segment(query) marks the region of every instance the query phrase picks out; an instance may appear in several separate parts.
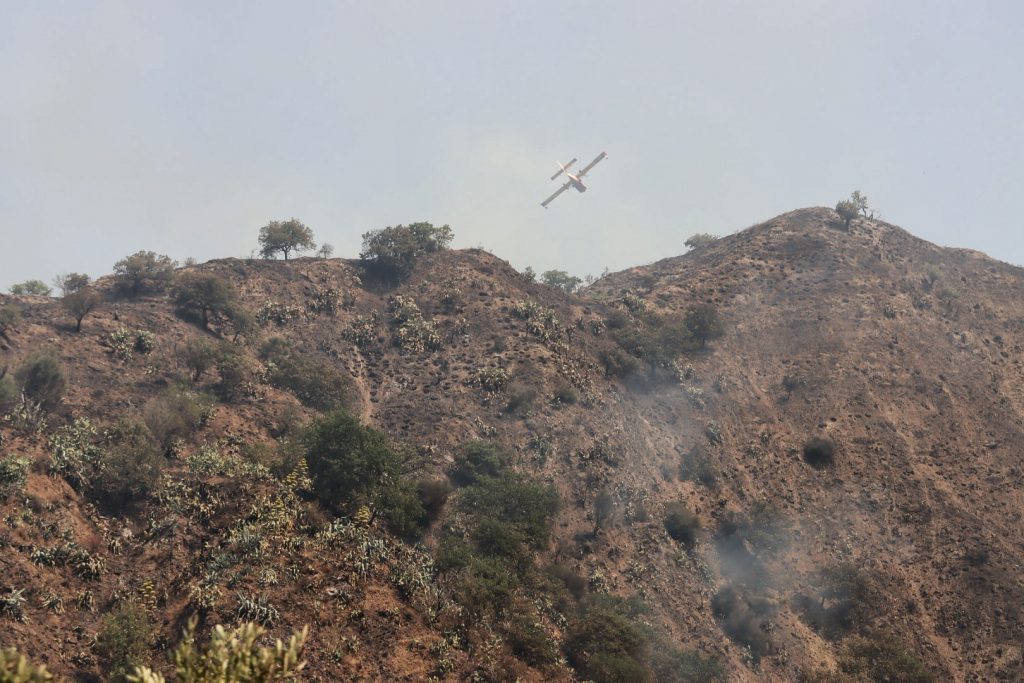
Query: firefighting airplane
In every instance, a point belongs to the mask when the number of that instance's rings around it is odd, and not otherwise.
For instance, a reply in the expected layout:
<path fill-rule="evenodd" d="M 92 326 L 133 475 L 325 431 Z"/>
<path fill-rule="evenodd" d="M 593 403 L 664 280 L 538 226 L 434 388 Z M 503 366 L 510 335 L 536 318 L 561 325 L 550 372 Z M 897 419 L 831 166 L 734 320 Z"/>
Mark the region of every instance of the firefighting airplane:
<path fill-rule="evenodd" d="M 572 187 L 581 193 L 586 191 L 587 187 L 581 180 L 585 174 L 607 156 L 606 152 L 601 152 L 596 158 L 575 175 L 571 174 L 568 170 L 578 159 L 574 158 L 565 165 L 559 163 L 560 171 L 554 174 L 550 180 L 554 180 L 563 173 L 567 176 L 569 180 L 563 184 L 560 188 L 540 204 L 544 208 L 563 192 Z"/>

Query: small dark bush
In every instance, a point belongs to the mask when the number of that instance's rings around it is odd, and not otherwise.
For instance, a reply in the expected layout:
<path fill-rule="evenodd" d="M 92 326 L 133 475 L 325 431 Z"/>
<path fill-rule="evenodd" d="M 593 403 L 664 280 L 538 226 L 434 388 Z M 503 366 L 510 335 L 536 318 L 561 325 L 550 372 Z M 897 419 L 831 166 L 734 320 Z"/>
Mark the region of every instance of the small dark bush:
<path fill-rule="evenodd" d="M 496 477 L 506 470 L 511 461 L 511 455 L 498 444 L 486 441 L 473 441 L 465 444 L 455 456 L 455 462 L 451 474 L 453 480 L 460 485 L 468 485 L 483 477 Z"/>
<path fill-rule="evenodd" d="M 20 391 L 16 385 L 13 378 L 4 372 L 0 372 L 0 416 L 2 416 L 15 407 L 20 399 Z"/>
<path fill-rule="evenodd" d="M 615 348 L 609 348 L 601 350 L 599 357 L 607 376 L 620 379 L 629 377 L 638 371 L 640 367 L 640 363 L 639 359 L 621 349 Z"/>
<path fill-rule="evenodd" d="M 722 623 L 723 630 L 738 644 L 748 648 L 755 663 L 771 652 L 771 645 L 767 633 L 767 620 L 772 611 L 772 605 L 766 601 L 748 598 L 731 587 L 724 587 L 712 598 L 712 612 Z"/>
<path fill-rule="evenodd" d="M 174 281 L 174 299 L 182 313 L 199 321 L 203 328 L 208 328 L 211 321 L 224 322 L 234 318 L 239 307 L 237 290 L 231 282 L 214 274 L 192 273 L 181 273 Z"/>
<path fill-rule="evenodd" d="M 522 417 L 529 413 L 533 408 L 536 402 L 538 391 L 534 387 L 520 383 L 513 383 L 508 391 L 508 400 L 505 407 L 505 412 L 509 413 Z"/>
<path fill-rule="evenodd" d="M 54 351 L 47 349 L 32 353 L 15 373 L 15 378 L 20 386 L 23 393 L 27 399 L 39 404 L 45 411 L 51 411 L 58 407 L 68 386 L 63 367 Z"/>
<path fill-rule="evenodd" d="M 666 506 L 666 515 L 664 519 L 664 526 L 671 537 L 688 548 L 692 548 L 696 543 L 701 527 L 700 520 L 680 503 L 671 503 Z"/>
<path fill-rule="evenodd" d="M 844 563 L 820 570 L 817 577 L 818 594 L 814 596 L 801 596 L 796 599 L 796 607 L 801 613 L 802 619 L 826 638 L 833 640 L 844 637 L 856 629 L 868 626 L 882 610 L 877 589 L 867 573 L 850 563 Z"/>
<path fill-rule="evenodd" d="M 189 339 L 177 349 L 177 355 L 179 360 L 189 372 L 189 377 L 192 383 L 198 382 L 207 371 L 214 366 L 218 357 L 218 349 L 211 341 L 200 337 L 195 337 Z"/>
<path fill-rule="evenodd" d="M 97 637 L 95 648 L 101 662 L 111 681 L 115 683 L 126 681 L 135 668 L 145 664 L 150 654 L 149 649 L 152 643 L 152 627 L 149 617 L 141 606 L 131 603 L 124 603 L 104 619 L 102 628 Z"/>
<path fill-rule="evenodd" d="M 0 307 L 0 337 L 10 340 L 7 334 L 10 330 L 14 329 L 22 319 L 21 312 L 19 308 L 13 304 L 7 304 Z"/>
<path fill-rule="evenodd" d="M 576 601 L 581 601 L 586 594 L 588 586 L 586 579 L 568 566 L 563 564 L 555 564 L 548 567 L 546 571 L 552 578 L 562 583 Z"/>
<path fill-rule="evenodd" d="M 415 484 L 408 479 L 397 477 L 382 483 L 376 498 L 376 507 L 381 517 L 387 524 L 392 533 L 402 538 L 411 539 L 420 536 L 428 521 Z"/>
<path fill-rule="evenodd" d="M 249 373 L 249 369 L 245 358 L 235 346 L 229 343 L 224 343 L 217 352 L 216 368 L 219 376 L 219 380 L 215 388 L 217 394 L 222 400 L 229 401 L 239 398 Z"/>
<path fill-rule="evenodd" d="M 559 405 L 572 405 L 578 402 L 579 396 L 578 392 L 572 385 L 567 382 L 559 382 L 555 387 L 553 394 L 554 402 Z"/>
<path fill-rule="evenodd" d="M 516 574 L 521 574 L 532 562 L 532 556 L 526 546 L 526 540 L 522 532 L 511 523 L 491 518 L 483 518 L 478 521 L 472 532 L 472 540 L 479 553 L 487 556 L 503 558 L 516 569 Z"/>
<path fill-rule="evenodd" d="M 177 440 L 189 438 L 199 430 L 209 416 L 211 407 L 208 397 L 177 389 L 171 389 L 162 395 L 147 402 L 143 409 L 143 419 L 156 443 L 166 451 L 172 448 Z"/>
<path fill-rule="evenodd" d="M 717 484 L 717 472 L 712 457 L 703 445 L 696 445 L 690 451 L 683 455 L 680 462 L 679 475 L 682 480 L 699 483 L 709 488 L 715 488 Z"/>
<path fill-rule="evenodd" d="M 806 463 L 817 469 L 827 468 L 833 465 L 835 460 L 835 446 L 832 441 L 818 437 L 813 437 L 804 444 L 803 451 L 803 456 Z"/>
<path fill-rule="evenodd" d="M 416 482 L 416 487 L 420 502 L 429 521 L 437 519 L 443 509 L 452 490 L 452 486 L 447 479 L 421 479 Z"/>
<path fill-rule="evenodd" d="M 605 325 L 610 330 L 616 330 L 625 328 L 631 325 L 632 321 L 630 317 L 625 311 L 619 310 L 614 310 L 609 313 L 605 319 Z"/>
<path fill-rule="evenodd" d="M 684 324 L 690 335 L 699 343 L 700 347 L 704 347 L 708 340 L 723 336 L 723 325 L 717 309 L 713 304 L 705 303 L 692 306 L 686 311 L 684 318 Z"/>

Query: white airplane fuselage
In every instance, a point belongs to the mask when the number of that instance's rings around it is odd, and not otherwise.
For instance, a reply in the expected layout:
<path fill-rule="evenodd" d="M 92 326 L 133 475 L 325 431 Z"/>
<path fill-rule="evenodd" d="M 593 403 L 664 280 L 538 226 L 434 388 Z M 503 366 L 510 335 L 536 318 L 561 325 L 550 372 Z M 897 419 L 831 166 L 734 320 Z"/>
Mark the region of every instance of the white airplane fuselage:
<path fill-rule="evenodd" d="M 567 176 L 572 185 L 578 192 L 582 193 L 586 191 L 587 189 L 586 185 L 576 176 L 566 173 Z"/>

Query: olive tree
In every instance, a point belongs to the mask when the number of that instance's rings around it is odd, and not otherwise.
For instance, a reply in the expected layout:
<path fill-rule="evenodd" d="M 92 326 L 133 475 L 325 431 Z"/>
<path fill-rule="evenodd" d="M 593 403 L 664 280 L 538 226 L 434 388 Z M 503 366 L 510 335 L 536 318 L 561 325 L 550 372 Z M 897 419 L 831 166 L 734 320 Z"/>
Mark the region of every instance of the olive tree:
<path fill-rule="evenodd" d="M 556 270 L 550 270 L 542 273 L 540 277 L 542 282 L 547 285 L 557 288 L 567 293 L 572 293 L 576 291 L 583 282 L 581 278 L 569 275 L 566 271 Z"/>
<path fill-rule="evenodd" d="M 408 225 L 391 226 L 378 230 L 368 232 L 363 235 L 363 247 L 360 256 L 368 272 L 372 275 L 388 281 L 402 281 L 410 275 L 417 260 L 424 254 L 440 251 L 448 247 L 453 238 L 453 232 L 448 225 L 437 227 L 428 222 L 420 222 Z"/>
<path fill-rule="evenodd" d="M 720 238 L 716 235 L 705 233 L 696 233 L 687 239 L 684 243 L 685 246 L 691 249 L 698 249 L 709 245 Z"/>
<path fill-rule="evenodd" d="M 133 297 L 147 293 L 163 291 L 167 285 L 171 282 L 176 264 L 169 256 L 163 255 L 150 251 L 139 251 L 117 262 L 114 267 L 115 280 L 117 289 L 126 296 Z"/>
<path fill-rule="evenodd" d="M 80 273 L 64 273 L 55 277 L 53 281 L 54 286 L 58 288 L 63 296 L 76 292 L 90 284 L 90 276 Z"/>
<path fill-rule="evenodd" d="M 98 307 L 101 301 L 100 295 L 91 287 L 86 286 L 82 288 L 67 294 L 61 300 L 62 306 L 75 318 L 76 322 L 75 332 L 81 332 L 82 322 L 86 316 Z"/>
<path fill-rule="evenodd" d="M 9 290 L 12 295 L 34 295 L 49 296 L 53 290 L 40 280 L 34 279 L 10 286 Z"/>
<path fill-rule="evenodd" d="M 686 312 L 684 318 L 684 325 L 694 340 L 698 341 L 702 349 L 708 340 L 719 337 L 723 334 L 723 326 L 717 309 L 714 305 L 707 303 L 691 306 Z"/>
<path fill-rule="evenodd" d="M 273 221 L 261 228 L 258 240 L 261 246 L 261 255 L 265 258 L 272 258 L 279 252 L 287 261 L 291 253 L 315 248 L 312 230 L 296 219 L 292 219 L 285 221 Z"/>
<path fill-rule="evenodd" d="M 176 279 L 174 290 L 175 302 L 184 313 L 197 316 L 203 327 L 208 328 L 212 318 L 231 318 L 237 306 L 237 291 L 232 283 L 216 275 L 200 273 L 184 273 Z"/>

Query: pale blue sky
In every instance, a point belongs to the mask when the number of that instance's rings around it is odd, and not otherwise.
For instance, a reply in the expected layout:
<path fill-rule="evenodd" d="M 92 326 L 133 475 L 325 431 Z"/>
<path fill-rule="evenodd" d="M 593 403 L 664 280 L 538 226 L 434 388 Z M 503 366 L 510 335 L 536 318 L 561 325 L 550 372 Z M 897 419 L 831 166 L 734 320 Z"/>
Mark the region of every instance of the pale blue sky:
<path fill-rule="evenodd" d="M 939 244 L 976 248 L 1009 262 L 1024 263 L 1021 192 L 1024 181 L 1024 2 L 785 0 L 678 2 L 208 2 L 0 0 L 0 286 L 70 270 L 102 275 L 122 256 L 141 249 L 200 259 L 250 254 L 260 226 L 272 219 L 298 217 L 342 256 L 356 257 L 363 231 L 421 220 L 453 225 L 457 246 L 483 246 L 517 266 L 596 274 L 683 253 L 686 236 L 698 231 L 729 233 L 793 208 L 830 204 L 860 188 L 884 218 Z M 556 160 L 589 159 L 604 149 L 610 157 L 592 172 L 586 195 L 565 194 L 543 211 Z"/>

